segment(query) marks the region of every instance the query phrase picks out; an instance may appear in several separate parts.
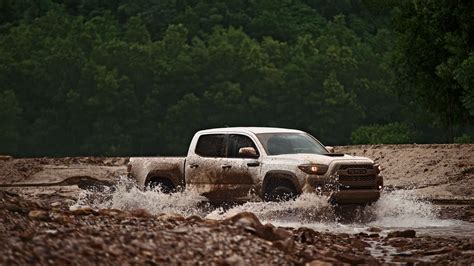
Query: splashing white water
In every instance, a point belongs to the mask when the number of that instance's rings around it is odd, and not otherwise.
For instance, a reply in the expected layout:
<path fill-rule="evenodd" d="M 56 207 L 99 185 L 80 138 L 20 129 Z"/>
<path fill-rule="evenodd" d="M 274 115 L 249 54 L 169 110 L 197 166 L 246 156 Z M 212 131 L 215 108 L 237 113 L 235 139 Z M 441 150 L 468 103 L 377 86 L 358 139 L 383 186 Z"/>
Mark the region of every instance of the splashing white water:
<path fill-rule="evenodd" d="M 280 220 L 300 222 L 305 221 L 311 221 L 316 220 L 320 221 L 327 220 L 333 213 L 327 197 L 319 196 L 316 194 L 304 194 L 293 200 L 282 202 L 248 202 L 242 205 L 239 205 L 229 209 L 218 208 L 207 215 L 206 218 L 215 219 L 222 219 L 230 217 L 238 213 L 246 211 L 256 214 L 259 219 L 266 221 L 276 221 Z"/>
<path fill-rule="evenodd" d="M 76 205 L 87 205 L 97 208 L 113 208 L 125 210 L 140 208 L 146 209 L 154 214 L 163 213 L 175 213 L 185 216 L 198 215 L 202 217 L 214 219 L 225 219 L 245 210 L 253 213 L 264 222 L 270 222 L 276 225 L 292 227 L 309 227 L 317 230 L 356 233 L 373 226 L 389 229 L 398 228 L 439 228 L 459 225 L 461 221 L 439 219 L 438 214 L 440 210 L 437 206 L 422 200 L 411 190 L 402 190 L 383 193 L 380 199 L 374 204 L 365 208 L 361 207 L 356 208 L 336 207 L 328 204 L 328 198 L 314 194 L 303 194 L 294 200 L 285 202 L 249 202 L 229 208 L 221 208 L 211 207 L 206 198 L 191 190 L 170 194 L 165 194 L 157 190 L 147 191 L 141 190 L 127 178 L 122 178 L 118 184 L 112 188 L 100 192 L 84 191 Z"/>
<path fill-rule="evenodd" d="M 396 228 L 407 227 L 413 228 L 422 227 L 436 227 L 449 226 L 453 224 L 453 220 L 443 220 L 438 218 L 440 207 L 434 205 L 429 202 L 421 200 L 420 197 L 410 190 L 398 190 L 382 194 L 382 197 L 375 204 L 373 208 L 376 218 L 372 225 L 375 225 L 387 227 L 398 227 Z"/>
<path fill-rule="evenodd" d="M 121 177 L 118 183 L 113 188 L 107 188 L 103 191 L 83 191 L 77 201 L 76 206 L 87 205 L 96 208 L 111 208 L 123 210 L 130 210 L 139 208 L 148 210 L 151 214 L 168 213 L 173 213 L 185 216 L 198 215 L 202 216 L 208 208 L 207 199 L 194 191 L 186 191 L 169 194 L 162 193 L 159 189 L 149 190 L 142 190 L 137 187 L 135 182 L 125 177 Z"/>

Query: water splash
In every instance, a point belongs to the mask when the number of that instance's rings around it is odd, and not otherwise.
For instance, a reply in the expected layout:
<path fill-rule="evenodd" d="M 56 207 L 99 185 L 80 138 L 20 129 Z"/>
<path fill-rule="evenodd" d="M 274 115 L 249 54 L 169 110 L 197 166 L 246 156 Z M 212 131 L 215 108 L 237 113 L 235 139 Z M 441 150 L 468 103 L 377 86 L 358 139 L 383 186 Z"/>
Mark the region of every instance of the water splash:
<path fill-rule="evenodd" d="M 203 216 L 207 212 L 209 205 L 206 198 L 193 191 L 185 191 L 172 194 L 166 194 L 161 192 L 158 188 L 153 190 L 143 190 L 138 188 L 135 182 L 125 177 L 121 177 L 114 187 L 105 188 L 101 191 L 93 190 L 83 191 L 77 201 L 76 206 L 91 206 L 95 208 L 111 208 L 123 210 L 130 210 L 139 208 L 148 210 L 151 214 L 168 213 L 173 213 L 185 216 L 198 215 Z"/>
<path fill-rule="evenodd" d="M 439 228 L 459 225 L 460 221 L 438 219 L 440 208 L 422 199 L 412 190 L 403 190 L 384 192 L 379 200 L 371 206 L 351 208 L 341 207 L 335 207 L 329 204 L 327 197 L 310 194 L 303 194 L 294 200 L 283 202 L 268 202 L 254 201 L 228 208 L 220 207 L 213 207 L 207 202 L 206 198 L 191 190 L 187 190 L 173 194 L 165 194 L 158 190 L 144 191 L 138 188 L 133 181 L 126 178 L 122 178 L 113 188 L 107 188 L 101 191 L 84 191 L 75 206 L 87 205 L 97 208 L 113 208 L 125 210 L 144 208 L 154 214 L 163 213 L 175 213 L 185 216 L 198 215 L 202 217 L 214 219 L 224 219 L 244 211 L 254 212 L 260 220 L 281 226 L 296 227 L 308 227 L 319 230 L 338 232 L 357 233 L 365 230 L 370 227 L 374 226 L 390 230 L 396 228 Z"/>
<path fill-rule="evenodd" d="M 377 218 L 370 224 L 374 226 L 393 227 L 399 228 L 408 227 L 412 228 L 425 227 L 433 227 L 448 226 L 452 225 L 453 220 L 443 220 L 438 218 L 440 210 L 440 207 L 424 200 L 412 190 L 398 190 L 394 191 L 383 193 L 380 199 L 371 208 Z"/>
<path fill-rule="evenodd" d="M 213 211 L 206 216 L 206 218 L 215 219 L 224 219 L 232 216 L 240 212 L 246 211 L 254 213 L 261 220 L 271 222 L 282 220 L 295 222 L 316 221 L 326 221 L 331 218 L 334 214 L 331 206 L 328 202 L 328 198 L 323 196 L 319 196 L 316 194 L 303 194 L 294 200 L 283 202 L 248 202 L 242 205 L 239 205 L 229 209 L 219 208 Z"/>

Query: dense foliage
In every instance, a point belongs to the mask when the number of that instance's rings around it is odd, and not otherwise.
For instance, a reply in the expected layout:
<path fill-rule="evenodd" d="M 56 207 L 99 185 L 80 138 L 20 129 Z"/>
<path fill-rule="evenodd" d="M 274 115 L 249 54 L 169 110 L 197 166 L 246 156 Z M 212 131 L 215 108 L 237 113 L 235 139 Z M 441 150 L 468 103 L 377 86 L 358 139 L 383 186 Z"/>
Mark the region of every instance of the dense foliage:
<path fill-rule="evenodd" d="M 344 144 L 355 143 L 443 142 L 458 139 L 470 141 L 473 135 L 474 97 L 473 5 L 468 1 L 392 1 L 348 0 L 331 1 L 325 0 L 222 0 L 216 1 L 194 0 L 125 0 L 109 1 L 87 0 L 0 0 L 0 152 L 24 156 L 93 154 L 98 155 L 129 155 L 184 154 L 193 133 L 198 129 L 228 126 L 271 126 L 297 128 L 310 132 L 327 144 Z"/>

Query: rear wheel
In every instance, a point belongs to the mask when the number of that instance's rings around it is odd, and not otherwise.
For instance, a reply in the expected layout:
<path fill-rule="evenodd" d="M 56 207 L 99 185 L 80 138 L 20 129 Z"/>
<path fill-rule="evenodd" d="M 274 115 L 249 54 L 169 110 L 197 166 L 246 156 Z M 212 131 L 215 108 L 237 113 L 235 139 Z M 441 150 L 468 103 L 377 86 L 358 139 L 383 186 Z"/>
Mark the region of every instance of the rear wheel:
<path fill-rule="evenodd" d="M 176 192 L 176 188 L 172 182 L 169 179 L 165 178 L 159 178 L 153 177 L 155 178 L 150 178 L 146 185 L 147 189 L 152 190 L 158 190 L 163 193 L 168 194 Z"/>

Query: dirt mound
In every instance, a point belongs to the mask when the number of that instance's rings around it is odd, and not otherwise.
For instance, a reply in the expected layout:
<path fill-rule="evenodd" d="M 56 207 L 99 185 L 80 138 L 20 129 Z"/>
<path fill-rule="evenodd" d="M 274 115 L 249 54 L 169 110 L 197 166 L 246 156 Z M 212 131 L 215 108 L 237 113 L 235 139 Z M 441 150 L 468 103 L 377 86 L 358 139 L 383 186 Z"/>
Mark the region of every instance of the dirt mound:
<path fill-rule="evenodd" d="M 382 165 L 385 185 L 394 188 L 406 188 L 415 189 L 421 194 L 428 198 L 445 199 L 474 199 L 473 191 L 474 189 L 474 144 L 409 144 L 405 145 L 368 145 L 346 146 L 335 147 L 337 152 L 369 157 Z"/>
<path fill-rule="evenodd" d="M 16 159 L 11 158 L 0 161 L 0 184 L 5 185 L 63 185 L 70 185 L 74 180 L 93 179 L 101 181 L 111 181 L 117 178 L 119 174 L 124 174 L 126 169 L 126 164 L 129 158 L 117 157 L 112 158 L 102 157 L 67 157 L 63 158 L 38 158 Z"/>
<path fill-rule="evenodd" d="M 5 160 L 0 161 L 0 182 L 4 184 L 9 183 L 21 182 L 36 173 L 41 171 L 42 167 L 41 163 L 41 159 L 11 159 Z"/>

